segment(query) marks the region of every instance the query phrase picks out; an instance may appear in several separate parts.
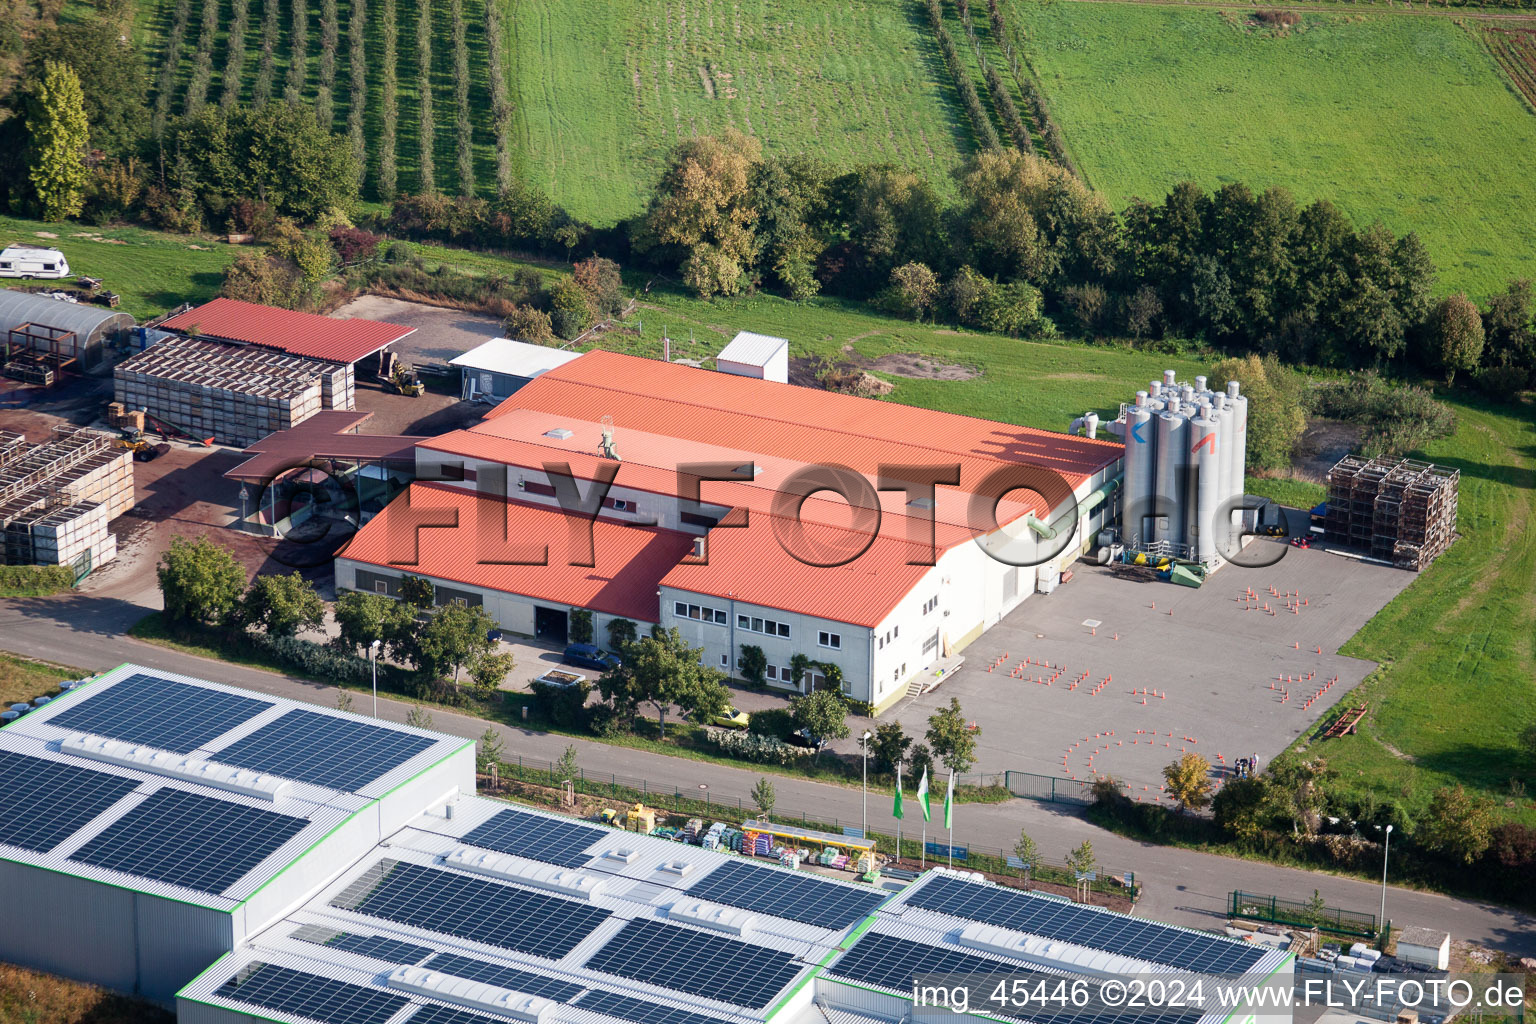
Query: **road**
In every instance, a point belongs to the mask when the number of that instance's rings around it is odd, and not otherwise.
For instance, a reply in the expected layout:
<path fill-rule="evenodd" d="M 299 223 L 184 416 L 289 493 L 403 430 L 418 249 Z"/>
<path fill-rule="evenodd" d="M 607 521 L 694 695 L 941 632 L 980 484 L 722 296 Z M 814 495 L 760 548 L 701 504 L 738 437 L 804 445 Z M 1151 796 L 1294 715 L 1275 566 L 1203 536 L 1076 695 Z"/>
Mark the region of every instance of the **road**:
<path fill-rule="evenodd" d="M 1236 889 L 1305 900 L 1316 888 L 1329 905 L 1373 913 L 1380 907 L 1381 887 L 1368 882 L 1254 862 L 1145 844 L 1114 835 L 1085 822 L 1071 807 L 1017 799 L 994 805 L 964 804 L 956 808 L 956 842 L 991 848 L 1011 848 L 1022 827 L 1036 840 L 1045 856 L 1058 860 L 1085 839 L 1091 839 L 1099 861 L 1112 871 L 1134 870 L 1145 891 L 1136 913 L 1162 921 L 1202 929 L 1221 927 L 1229 891 Z M 0 602 L 0 648 L 99 672 L 125 662 L 221 681 L 267 693 L 329 705 L 336 701 L 336 689 L 262 670 L 225 664 L 140 642 L 119 633 L 130 610 L 143 611 L 127 601 L 76 594 L 58 598 Z M 692 792 L 707 783 L 709 798 L 751 805 L 750 792 L 758 773 L 501 726 L 505 756 L 548 761 L 559 757 L 568 743 L 574 743 L 584 772 L 646 778 L 651 784 Z M 1386 912 L 1398 926 L 1423 925 L 1448 929 L 1454 937 L 1525 956 L 1536 955 L 1536 916 L 1496 905 L 1389 887 Z M 779 811 L 856 825 L 861 819 L 861 792 L 855 788 L 775 777 Z M 470 738 L 481 736 L 487 724 L 483 719 L 434 710 L 434 729 Z M 885 830 L 892 824 L 886 797 L 870 795 L 869 812 L 872 827 Z M 380 717 L 403 722 L 410 704 L 381 697 Z M 360 699 L 357 710 L 366 711 L 368 700 Z"/>

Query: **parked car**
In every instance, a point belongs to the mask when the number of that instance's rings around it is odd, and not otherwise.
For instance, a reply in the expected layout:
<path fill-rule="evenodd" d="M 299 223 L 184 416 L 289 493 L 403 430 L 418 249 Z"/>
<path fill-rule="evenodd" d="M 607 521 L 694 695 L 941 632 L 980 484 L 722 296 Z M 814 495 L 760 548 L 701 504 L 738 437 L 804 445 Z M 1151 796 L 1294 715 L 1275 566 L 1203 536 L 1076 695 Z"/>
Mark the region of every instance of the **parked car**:
<path fill-rule="evenodd" d="M 711 724 L 722 727 L 746 729 L 749 725 L 749 719 L 747 714 L 728 704 L 723 713 L 711 719 Z"/>
<path fill-rule="evenodd" d="M 812 750 L 820 750 L 822 745 L 818 737 L 813 736 L 808 728 L 802 728 L 791 733 L 786 739 L 789 744 Z"/>
<path fill-rule="evenodd" d="M 20 246 L 7 246 L 0 254 L 0 277 L 61 279 L 71 275 L 70 267 L 64 255 L 59 250 Z"/>
<path fill-rule="evenodd" d="M 565 650 L 562 658 L 563 662 L 602 671 L 606 671 L 622 666 L 621 659 L 610 653 L 603 651 L 594 644 L 570 644 Z"/>

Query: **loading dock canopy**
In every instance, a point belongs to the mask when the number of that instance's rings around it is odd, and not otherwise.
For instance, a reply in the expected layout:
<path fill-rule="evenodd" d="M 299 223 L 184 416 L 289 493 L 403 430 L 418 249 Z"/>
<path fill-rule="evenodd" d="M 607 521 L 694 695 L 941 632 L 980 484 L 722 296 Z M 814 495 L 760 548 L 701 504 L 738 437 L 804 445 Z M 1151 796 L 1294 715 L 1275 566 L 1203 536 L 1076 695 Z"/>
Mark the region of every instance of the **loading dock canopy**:
<path fill-rule="evenodd" d="M 428 438 L 416 436 L 363 434 L 354 432 L 374 413 L 331 410 L 315 414 L 299 426 L 270 434 L 245 450 L 249 458 L 224 474 L 227 479 L 265 483 L 298 464 L 313 459 L 372 463 L 390 461 L 414 462 L 414 445 Z"/>
<path fill-rule="evenodd" d="M 565 351 L 544 346 L 504 338 L 488 341 L 451 360 L 449 364 L 465 370 L 488 372 L 532 379 L 580 357 L 581 353 Z"/>
<path fill-rule="evenodd" d="M 258 345 L 305 357 L 346 364 L 354 364 L 413 333 L 416 329 L 397 324 L 360 318 L 342 319 L 266 306 L 224 298 L 218 298 L 170 318 L 159 326 L 165 329 L 220 340 Z"/>

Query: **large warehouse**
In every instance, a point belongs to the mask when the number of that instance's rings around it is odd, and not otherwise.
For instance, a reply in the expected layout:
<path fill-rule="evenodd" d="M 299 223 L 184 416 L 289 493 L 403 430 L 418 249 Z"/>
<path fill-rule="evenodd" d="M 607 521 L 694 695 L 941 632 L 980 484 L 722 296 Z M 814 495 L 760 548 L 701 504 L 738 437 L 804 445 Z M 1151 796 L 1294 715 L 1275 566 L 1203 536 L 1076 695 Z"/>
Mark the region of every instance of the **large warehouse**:
<path fill-rule="evenodd" d="M 418 483 L 353 537 L 336 560 L 337 587 L 394 594 L 403 575 L 423 575 L 438 586 L 439 599 L 479 604 L 507 630 L 563 643 L 570 609 L 591 610 L 599 639 L 615 617 L 678 628 L 709 664 L 737 674 L 743 646 L 761 647 L 775 685 L 794 686 L 790 663 L 796 654 L 841 669 L 845 693 L 880 710 L 898 701 L 913 680 L 968 644 L 1037 590 L 1049 592 L 1112 512 L 1124 448 L 1119 444 L 595 350 L 537 376 L 475 427 L 423 441 L 416 449 Z M 612 479 L 593 522 L 556 498 L 562 466 L 585 496 L 598 478 Z M 807 467 L 836 466 L 831 478 L 805 483 Z"/>
<path fill-rule="evenodd" d="M 0 812 L 0 876 L 8 900 L 0 924 L 0 958 L 175 1005 L 179 1024 L 594 1024 L 864 1024 L 953 1019 L 951 1007 L 913 1008 L 913 980 L 940 975 L 975 986 L 971 1011 L 1036 1024 L 1052 1024 L 1056 1015 L 985 1001 L 997 977 L 1067 983 L 1183 971 L 1289 986 L 1295 960 L 1283 950 L 1169 926 L 980 881 L 979 876 L 936 868 L 898 893 L 778 865 L 772 858 L 703 849 L 475 796 L 471 744 L 451 738 L 125 665 L 0 729 L 0 786 L 13 797 Z M 1220 1024 L 1234 1008 L 1222 1006 L 1161 1017 L 1163 1024 Z M 1290 1015 L 1258 1012 L 1261 1024 L 1287 1024 Z"/>

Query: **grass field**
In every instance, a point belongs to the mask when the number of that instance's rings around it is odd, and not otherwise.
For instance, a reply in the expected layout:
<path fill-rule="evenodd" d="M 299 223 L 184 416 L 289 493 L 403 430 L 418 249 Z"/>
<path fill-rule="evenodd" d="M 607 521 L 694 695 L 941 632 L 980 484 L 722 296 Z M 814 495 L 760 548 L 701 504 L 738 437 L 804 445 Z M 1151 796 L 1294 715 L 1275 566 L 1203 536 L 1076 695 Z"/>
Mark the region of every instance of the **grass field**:
<path fill-rule="evenodd" d="M 919 4 L 885 0 L 805 0 L 789 5 L 758 0 L 723 6 L 707 0 L 636 0 L 620 5 L 598 0 L 512 0 L 507 33 L 521 170 L 579 217 L 605 223 L 639 211 L 670 147 L 679 139 L 735 127 L 760 137 L 768 152 L 807 153 L 835 163 L 890 162 L 920 169 L 947 189 L 949 172 L 971 148 L 970 131 Z"/>
<path fill-rule="evenodd" d="M 0 216 L 0 242 L 7 244 L 47 245 L 64 252 L 73 272 L 103 279 L 105 288 L 121 295 L 121 309 L 141 320 L 170 309 L 183 302 L 199 303 L 213 297 L 221 284 L 224 268 L 235 259 L 240 247 L 211 241 L 129 227 L 97 228 L 74 224 L 48 224 Z M 19 287 L 41 283 L 6 280 L 5 286 Z"/>
<path fill-rule="evenodd" d="M 0 652 L 0 706 L 8 706 L 13 703 L 29 702 L 35 697 L 56 695 L 60 681 L 81 678 L 87 674 L 81 670 L 64 666 L 54 665 Z M 7 1019 L 0 1013 L 0 1020 Z"/>
<path fill-rule="evenodd" d="M 1536 221 L 1517 212 L 1536 208 L 1536 118 L 1504 79 L 1477 37 L 1448 18 L 1307 12 L 1287 35 L 1251 26 L 1238 14 L 1212 9 L 1105 3 L 1033 3 L 1005 0 L 1004 10 L 1027 35 L 1028 54 L 1081 170 L 1118 207 L 1135 194 L 1154 200 L 1179 180 L 1192 179 L 1210 188 L 1233 181 L 1289 187 L 1300 199 L 1331 198 L 1361 223 L 1379 219 L 1396 231 L 1418 230 L 1441 272 L 1441 286 L 1486 296 L 1515 275 L 1536 277 Z"/>
<path fill-rule="evenodd" d="M 44 973 L 0 963 L 0 1020 L 9 1024 L 174 1024 L 175 1015 L 150 1003 Z"/>

